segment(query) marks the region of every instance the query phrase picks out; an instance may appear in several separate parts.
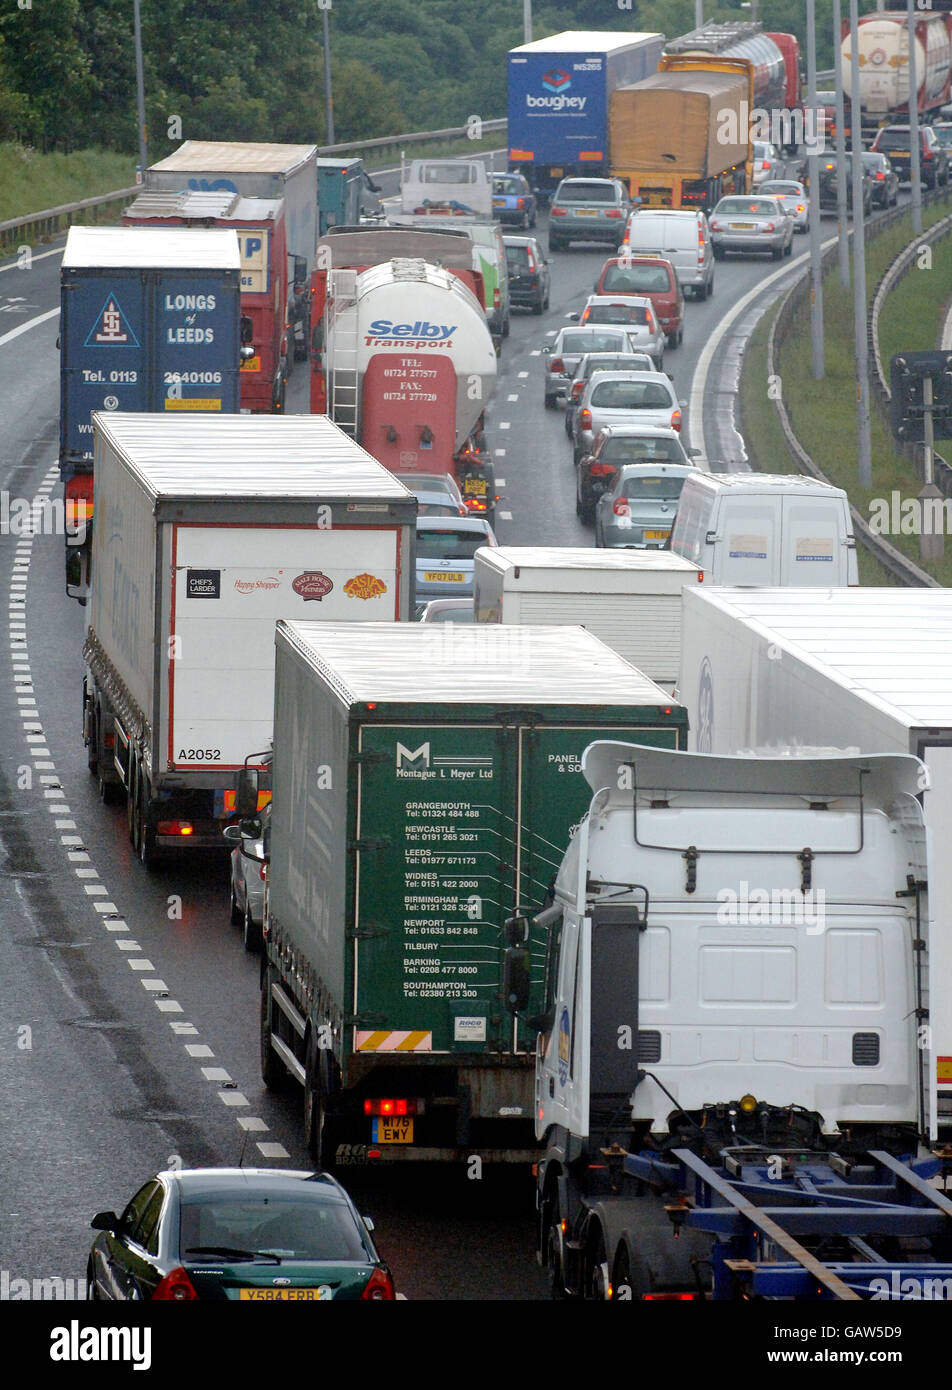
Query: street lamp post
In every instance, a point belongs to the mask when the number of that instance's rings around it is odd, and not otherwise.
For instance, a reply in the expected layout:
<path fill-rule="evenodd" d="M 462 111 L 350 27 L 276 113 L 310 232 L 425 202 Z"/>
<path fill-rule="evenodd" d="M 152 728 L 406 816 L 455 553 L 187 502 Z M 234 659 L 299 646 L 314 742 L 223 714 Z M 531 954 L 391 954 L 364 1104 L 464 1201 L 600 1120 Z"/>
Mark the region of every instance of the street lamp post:
<path fill-rule="evenodd" d="M 140 182 L 148 165 L 147 138 L 144 97 L 144 77 L 141 32 L 140 0 L 133 0 L 135 53 L 137 92 L 137 116 L 140 177 L 136 182 Z"/>
<path fill-rule="evenodd" d="M 335 141 L 334 129 L 330 55 L 329 24 L 329 5 L 322 5 L 322 16 L 324 63 L 325 126 L 326 124 L 325 145 L 333 145 Z"/>

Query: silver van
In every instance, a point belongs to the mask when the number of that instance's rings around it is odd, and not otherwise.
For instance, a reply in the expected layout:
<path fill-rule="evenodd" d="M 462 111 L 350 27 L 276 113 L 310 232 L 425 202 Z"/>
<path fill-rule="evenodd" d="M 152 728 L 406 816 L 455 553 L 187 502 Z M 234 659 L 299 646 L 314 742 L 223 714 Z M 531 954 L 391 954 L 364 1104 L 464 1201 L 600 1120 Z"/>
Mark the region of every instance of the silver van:
<path fill-rule="evenodd" d="M 714 255 L 707 218 L 701 210 L 647 208 L 634 211 L 629 218 L 618 254 L 662 256 L 672 262 L 684 292 L 702 300 L 714 292 Z"/>
<path fill-rule="evenodd" d="M 699 472 L 685 479 L 670 540 L 670 549 L 703 569 L 706 581 L 717 585 L 754 586 L 842 587 L 858 585 L 856 545 L 846 493 L 841 489 L 805 476 L 750 473 L 718 474 Z"/>

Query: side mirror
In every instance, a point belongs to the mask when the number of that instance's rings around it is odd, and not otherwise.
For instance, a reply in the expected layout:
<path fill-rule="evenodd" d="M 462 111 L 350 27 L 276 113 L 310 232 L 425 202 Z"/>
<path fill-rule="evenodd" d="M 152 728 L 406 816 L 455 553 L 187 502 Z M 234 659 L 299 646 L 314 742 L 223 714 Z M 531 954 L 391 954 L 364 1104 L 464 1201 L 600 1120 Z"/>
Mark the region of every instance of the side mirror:
<path fill-rule="evenodd" d="M 90 588 L 90 540 L 88 539 L 81 545 L 68 547 L 66 551 L 66 592 L 68 596 L 77 600 L 81 606 L 86 606 Z"/>
<path fill-rule="evenodd" d="M 362 1218 L 364 1224 L 369 1233 L 373 1233 L 375 1228 L 375 1224 L 373 1220 L 370 1216 L 364 1215 Z"/>
<path fill-rule="evenodd" d="M 551 347 L 545 345 L 541 350 L 542 356 L 550 356 L 552 351 Z"/>
<path fill-rule="evenodd" d="M 113 1211 L 103 1211 L 95 1215 L 90 1222 L 90 1227 L 95 1230 L 114 1232 L 118 1229 L 120 1222 L 118 1215 Z"/>
<path fill-rule="evenodd" d="M 567 315 L 568 319 L 575 322 L 578 322 L 580 317 L 579 313 L 573 312 Z"/>
<path fill-rule="evenodd" d="M 232 844 L 238 844 L 241 840 L 241 831 L 239 825 L 232 824 L 225 827 L 222 833 L 225 840 Z"/>
<path fill-rule="evenodd" d="M 529 1003 L 530 985 L 530 954 L 528 948 L 524 946 L 510 946 L 505 952 L 503 968 L 503 990 L 506 1008 L 512 1013 L 516 1014 L 524 1012 Z"/>

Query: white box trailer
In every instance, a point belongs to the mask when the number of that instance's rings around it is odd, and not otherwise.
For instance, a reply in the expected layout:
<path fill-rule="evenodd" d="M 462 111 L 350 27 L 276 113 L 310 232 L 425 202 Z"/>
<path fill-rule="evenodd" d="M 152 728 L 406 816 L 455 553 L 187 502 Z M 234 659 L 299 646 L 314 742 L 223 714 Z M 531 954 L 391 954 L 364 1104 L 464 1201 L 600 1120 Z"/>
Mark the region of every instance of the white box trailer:
<path fill-rule="evenodd" d="M 481 547 L 475 557 L 475 616 L 477 622 L 531 624 L 580 624 L 670 693 L 676 683 L 680 658 L 681 589 L 701 583 L 704 575 L 697 565 L 669 551 L 632 551 L 571 547 Z"/>
<path fill-rule="evenodd" d="M 222 826 L 233 813 L 237 774 L 244 765 L 263 767 L 273 734 L 274 628 L 278 619 L 317 617 L 333 621 L 404 620 L 411 616 L 416 499 L 397 479 L 324 416 L 173 416 L 95 413 L 94 468 L 98 515 L 93 534 L 92 579 L 85 646 L 84 735 L 104 799 L 126 795 L 130 837 L 144 863 L 163 847 L 220 846 Z"/>
<path fill-rule="evenodd" d="M 940 1124 L 952 1124 L 952 855 L 947 850 L 952 837 L 952 591 L 879 588 L 738 590 L 705 589 L 685 592 L 682 625 L 682 660 L 679 695 L 689 710 L 691 749 L 700 752 L 809 755 L 821 751 L 875 754 L 898 752 L 916 754 L 927 768 L 920 789 L 932 844 L 927 901 L 921 910 L 935 921 L 932 978 L 943 983 L 930 1000 L 929 1019 L 936 1058 L 935 1076 Z M 867 984 L 874 992 L 880 982 L 871 976 Z"/>

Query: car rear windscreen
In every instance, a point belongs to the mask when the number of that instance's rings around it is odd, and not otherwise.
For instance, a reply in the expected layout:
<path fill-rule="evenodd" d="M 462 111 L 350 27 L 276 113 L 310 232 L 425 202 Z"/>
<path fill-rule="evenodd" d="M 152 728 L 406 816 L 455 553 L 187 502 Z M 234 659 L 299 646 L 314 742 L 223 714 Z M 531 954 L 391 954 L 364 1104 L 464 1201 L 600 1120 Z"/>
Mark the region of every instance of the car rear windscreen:
<path fill-rule="evenodd" d="M 877 146 L 877 150 L 910 151 L 910 131 L 894 131 L 882 130 L 879 135 Z"/>
<path fill-rule="evenodd" d="M 670 501 L 674 502 L 678 500 L 684 481 L 683 477 L 665 476 L 667 475 L 649 476 L 636 475 L 623 479 L 623 493 L 626 498 L 632 500 Z"/>
<path fill-rule="evenodd" d="M 596 333 L 568 332 L 563 335 L 561 345 L 561 352 L 566 354 L 607 351 L 619 348 L 627 340 L 621 336 L 621 332 L 600 334 Z"/>
<path fill-rule="evenodd" d="M 609 267 L 604 276 L 600 289 L 607 293 L 619 292 L 628 293 L 663 292 L 670 290 L 669 274 L 663 267 L 646 265 L 627 268 L 617 266 Z"/>
<path fill-rule="evenodd" d="M 523 246 L 506 246 L 506 252 L 507 264 L 510 270 L 515 271 L 527 271 L 529 264 L 528 248 Z"/>
<path fill-rule="evenodd" d="M 487 537 L 485 532 L 441 527 L 430 529 L 418 529 L 416 537 L 416 551 L 418 559 L 472 560 L 476 549 L 487 544 Z"/>
<path fill-rule="evenodd" d="M 614 204 L 616 200 L 616 191 L 612 185 L 591 183 L 566 185 L 559 190 L 556 201 L 560 204 L 575 203 L 587 203 Z"/>
<path fill-rule="evenodd" d="M 673 405 L 666 388 L 660 383 L 637 381 L 611 381 L 600 383 L 596 382 L 592 388 L 591 405 L 606 409 L 623 409 L 662 408 Z"/>
<path fill-rule="evenodd" d="M 592 305 L 585 312 L 585 323 L 628 323 L 636 325 L 644 325 L 648 323 L 647 311 L 644 306 L 634 305 Z"/>
<path fill-rule="evenodd" d="M 652 360 L 647 353 L 613 356 L 593 356 L 584 363 L 584 369 L 579 373 L 587 379 L 594 373 L 600 371 L 630 371 L 653 370 Z"/>
<path fill-rule="evenodd" d="M 724 199 L 715 210 L 716 216 L 777 215 L 778 210 L 775 204 L 762 200 L 743 198 Z"/>
<path fill-rule="evenodd" d="M 256 1195 L 252 1192 L 237 1198 L 204 1196 L 200 1199 L 182 1197 L 180 1228 L 180 1257 L 187 1258 L 190 1251 L 217 1249 L 239 1251 L 253 1258 L 256 1253 L 274 1254 L 283 1259 L 347 1261 L 368 1261 L 369 1252 L 348 1206 L 339 1200 L 307 1201 L 274 1193 Z"/>
<path fill-rule="evenodd" d="M 682 463 L 685 459 L 678 445 L 674 440 L 643 438 L 621 438 L 612 439 L 606 442 L 599 455 L 600 461 L 616 463 L 653 462 L 661 461 Z"/>

